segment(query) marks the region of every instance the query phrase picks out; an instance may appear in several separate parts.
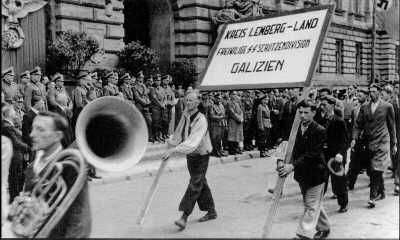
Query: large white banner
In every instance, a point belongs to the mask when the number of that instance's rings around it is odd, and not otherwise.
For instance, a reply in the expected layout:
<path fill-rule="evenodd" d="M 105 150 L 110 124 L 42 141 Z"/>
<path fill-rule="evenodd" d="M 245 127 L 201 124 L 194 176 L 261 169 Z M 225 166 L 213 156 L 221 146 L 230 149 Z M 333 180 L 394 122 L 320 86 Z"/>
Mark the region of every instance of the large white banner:
<path fill-rule="evenodd" d="M 200 89 L 207 90 L 248 89 L 260 88 L 304 86 L 306 82 L 311 79 L 328 26 L 332 10 L 332 5 L 309 10 L 302 9 L 283 15 L 228 24 L 223 28 L 210 54 L 206 68 L 202 75 Z"/>

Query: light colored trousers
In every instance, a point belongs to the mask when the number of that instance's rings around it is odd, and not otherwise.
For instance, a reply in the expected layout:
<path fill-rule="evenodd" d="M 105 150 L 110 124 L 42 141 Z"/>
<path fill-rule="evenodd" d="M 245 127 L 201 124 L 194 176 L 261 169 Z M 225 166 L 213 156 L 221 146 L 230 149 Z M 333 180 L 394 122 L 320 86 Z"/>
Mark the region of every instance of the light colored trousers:
<path fill-rule="evenodd" d="M 326 231 L 330 230 L 330 225 L 328 217 L 323 207 L 324 183 L 307 189 L 301 186 L 300 186 L 303 197 L 304 208 L 304 212 L 302 217 L 301 217 L 299 225 L 297 229 L 296 234 L 309 238 L 313 238 L 316 231 Z"/>

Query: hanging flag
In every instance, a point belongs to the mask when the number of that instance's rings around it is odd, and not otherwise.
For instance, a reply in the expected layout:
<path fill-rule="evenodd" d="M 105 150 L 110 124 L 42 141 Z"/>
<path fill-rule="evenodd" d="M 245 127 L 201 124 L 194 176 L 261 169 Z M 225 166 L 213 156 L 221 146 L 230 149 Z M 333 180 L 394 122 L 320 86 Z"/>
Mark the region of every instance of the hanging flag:
<path fill-rule="evenodd" d="M 377 29 L 385 31 L 390 37 L 391 38 L 398 41 L 399 39 L 399 27 L 400 29 L 399 20 L 399 14 L 400 8 L 399 10 L 400 1 L 398 0 L 376 0 L 376 19 Z"/>

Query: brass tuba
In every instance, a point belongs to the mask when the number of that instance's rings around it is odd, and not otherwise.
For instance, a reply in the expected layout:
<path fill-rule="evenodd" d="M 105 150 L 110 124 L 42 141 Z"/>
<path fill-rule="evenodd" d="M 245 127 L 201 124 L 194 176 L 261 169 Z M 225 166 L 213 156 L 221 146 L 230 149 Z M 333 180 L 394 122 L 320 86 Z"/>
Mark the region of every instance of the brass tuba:
<path fill-rule="evenodd" d="M 85 160 L 93 166 L 105 171 L 122 171 L 128 169 L 137 163 L 145 153 L 148 136 L 145 120 L 137 108 L 129 102 L 118 97 L 107 96 L 96 99 L 85 106 L 78 118 L 75 130 L 76 140 L 69 148 L 64 150 L 52 161 L 34 187 L 32 192 L 22 194 L 15 199 L 11 207 L 10 214 L 15 217 L 10 219 L 12 231 L 18 236 L 41 238 L 48 237 L 52 230 L 62 218 L 80 192 L 87 180 L 87 165 Z M 68 188 L 65 180 L 62 176 L 64 168 L 74 168 L 77 173 L 72 186 Z"/>

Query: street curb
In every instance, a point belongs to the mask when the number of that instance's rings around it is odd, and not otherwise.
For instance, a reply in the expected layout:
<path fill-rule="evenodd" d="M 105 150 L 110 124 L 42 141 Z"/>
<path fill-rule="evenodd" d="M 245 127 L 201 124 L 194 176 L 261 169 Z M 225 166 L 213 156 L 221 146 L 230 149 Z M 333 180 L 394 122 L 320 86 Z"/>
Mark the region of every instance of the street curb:
<path fill-rule="evenodd" d="M 109 177 L 91 181 L 89 181 L 89 185 L 101 185 L 120 182 L 125 181 L 130 181 L 134 178 L 141 177 L 152 177 L 157 173 L 159 164 L 157 164 L 157 168 L 153 169 L 144 169 L 142 170 L 138 169 L 137 172 L 129 173 L 125 175 L 113 177 Z M 259 151 L 249 151 L 239 155 L 231 155 L 224 157 L 210 157 L 209 166 L 220 164 L 224 164 L 241 161 L 248 160 L 255 158 L 259 158 L 260 156 Z M 167 173 L 183 169 L 181 168 L 186 168 L 186 157 L 174 159 L 168 163 L 164 173 Z M 161 160 L 153 162 L 160 163 Z"/>

